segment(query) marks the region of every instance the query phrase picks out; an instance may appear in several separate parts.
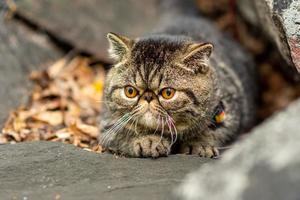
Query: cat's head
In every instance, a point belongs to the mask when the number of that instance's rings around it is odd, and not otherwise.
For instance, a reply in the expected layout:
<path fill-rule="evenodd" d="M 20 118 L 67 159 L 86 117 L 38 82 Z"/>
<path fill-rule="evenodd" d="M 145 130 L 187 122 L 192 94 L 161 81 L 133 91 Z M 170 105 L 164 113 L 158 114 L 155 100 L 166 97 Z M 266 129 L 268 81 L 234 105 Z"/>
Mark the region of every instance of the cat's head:
<path fill-rule="evenodd" d="M 190 38 L 159 35 L 132 40 L 109 32 L 108 37 L 110 45 L 109 53 L 116 62 L 108 74 L 106 82 L 105 94 L 107 106 L 115 117 L 124 117 L 123 121 L 127 120 L 129 125 L 133 123 L 133 127 L 137 126 L 146 129 L 159 130 L 163 129 L 167 130 L 171 128 L 175 125 L 178 130 L 183 130 L 189 127 L 193 123 L 199 123 L 199 119 L 204 119 L 208 113 L 208 106 L 212 97 L 213 77 L 213 70 L 209 65 L 209 58 L 212 52 L 213 48 L 212 44 L 206 43 L 195 43 Z"/>

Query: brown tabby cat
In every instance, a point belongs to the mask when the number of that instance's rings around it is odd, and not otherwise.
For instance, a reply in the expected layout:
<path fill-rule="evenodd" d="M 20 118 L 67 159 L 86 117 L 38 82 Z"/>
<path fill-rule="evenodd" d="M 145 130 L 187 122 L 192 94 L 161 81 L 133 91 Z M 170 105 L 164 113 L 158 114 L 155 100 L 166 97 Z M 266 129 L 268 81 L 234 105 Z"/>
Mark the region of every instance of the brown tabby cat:
<path fill-rule="evenodd" d="M 132 39 L 112 33 L 107 34 L 110 45 L 109 52 L 116 62 L 107 75 L 105 91 L 105 110 L 101 125 L 102 129 L 101 144 L 111 151 L 133 157 L 152 157 L 167 156 L 171 151 L 177 153 L 197 154 L 204 157 L 214 157 L 219 155 L 217 147 L 252 125 L 254 113 L 255 82 L 253 78 L 253 68 L 250 61 L 241 48 L 220 33 L 205 20 L 201 19 L 187 18 L 183 17 L 160 26 L 161 32 L 144 37 Z"/>

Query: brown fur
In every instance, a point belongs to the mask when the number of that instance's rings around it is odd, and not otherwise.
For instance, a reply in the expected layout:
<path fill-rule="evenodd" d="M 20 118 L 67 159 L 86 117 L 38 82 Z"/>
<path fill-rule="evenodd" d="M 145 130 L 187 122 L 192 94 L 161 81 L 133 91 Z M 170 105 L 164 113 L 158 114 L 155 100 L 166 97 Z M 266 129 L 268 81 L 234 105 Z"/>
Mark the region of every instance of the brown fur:
<path fill-rule="evenodd" d="M 230 78 L 218 74 L 220 62 L 213 50 L 213 45 L 204 41 L 195 40 L 190 37 L 175 35 L 154 34 L 148 37 L 133 40 L 111 33 L 107 35 L 110 43 L 110 53 L 116 62 L 113 68 L 109 71 L 106 82 L 105 93 L 106 111 L 101 124 L 102 130 L 101 141 L 102 145 L 114 152 L 135 157 L 153 157 L 166 156 L 171 152 L 196 154 L 207 157 L 213 157 L 218 155 L 217 147 L 238 133 L 241 128 L 241 114 L 239 110 L 240 104 L 232 102 L 236 98 L 241 97 L 241 88 L 230 83 Z M 211 122 L 216 107 L 221 103 L 225 106 L 226 118 L 223 124 L 217 127 L 211 127 Z M 134 98 L 128 98 L 124 93 L 124 88 L 130 85 L 138 90 L 138 95 Z M 168 100 L 163 98 L 161 92 L 165 88 L 172 88 L 176 91 L 174 97 Z M 224 87 L 224 83 L 231 84 L 228 88 Z"/>

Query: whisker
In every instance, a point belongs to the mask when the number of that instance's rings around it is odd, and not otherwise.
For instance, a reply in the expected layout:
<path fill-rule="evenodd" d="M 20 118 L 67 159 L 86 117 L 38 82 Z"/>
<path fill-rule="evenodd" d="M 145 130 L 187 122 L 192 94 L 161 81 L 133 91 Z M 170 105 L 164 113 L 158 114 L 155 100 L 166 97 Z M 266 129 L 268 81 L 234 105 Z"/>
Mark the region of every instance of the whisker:
<path fill-rule="evenodd" d="M 137 129 L 137 125 L 139 120 L 139 117 L 136 121 L 135 126 L 135 134 L 138 135 Z"/>
<path fill-rule="evenodd" d="M 113 129 L 120 124 L 124 122 L 124 120 L 127 120 L 125 118 L 129 117 L 128 116 L 128 114 L 126 114 L 124 115 L 114 123 L 114 125 L 106 131 L 105 132 L 105 133 L 109 133 L 111 129 L 112 130 Z"/>
<path fill-rule="evenodd" d="M 106 107 L 107 106 L 108 108 L 108 103 L 113 103 L 110 101 L 96 100 L 95 101 L 95 102 L 100 104 L 104 103 Z"/>
<path fill-rule="evenodd" d="M 168 113 L 159 106 L 154 106 L 154 107 L 157 111 L 161 112 L 162 115 L 168 115 Z"/>
<path fill-rule="evenodd" d="M 156 133 L 158 129 L 160 124 L 160 120 L 161 116 L 159 114 L 158 119 L 158 121 L 157 126 L 153 134 L 155 135 L 155 133 Z M 161 131 L 160 138 L 160 139 L 157 143 L 155 147 L 156 148 L 158 144 L 162 141 L 162 138 L 163 136 Z"/>
<path fill-rule="evenodd" d="M 116 135 L 130 120 L 135 117 L 139 114 L 138 112 L 140 111 L 141 107 L 139 106 L 129 113 L 127 113 L 116 122 L 113 127 L 112 127 L 106 131 L 105 130 L 104 136 L 101 141 L 105 146 L 109 141 L 108 140 Z"/>
<path fill-rule="evenodd" d="M 166 121 L 170 132 L 171 134 L 171 144 L 170 146 L 171 148 L 174 143 L 173 133 L 172 129 L 170 125 L 169 119 L 167 118 L 168 116 L 166 117 Z"/>
<path fill-rule="evenodd" d="M 162 123 L 161 121 L 162 126 L 161 137 L 161 140 L 164 134 L 164 126 L 165 128 L 164 116 L 161 116 L 161 119 Z M 168 149 L 168 151 L 169 153 L 171 149 L 171 145 Z"/>
<path fill-rule="evenodd" d="M 129 117 L 129 118 L 124 120 L 123 125 L 122 127 L 122 124 L 118 126 L 121 127 L 117 130 L 115 130 L 116 134 L 119 130 L 120 129 L 122 129 L 125 125 L 126 127 L 126 124 L 132 119 L 134 118 L 139 114 L 137 113 L 134 114 Z"/>
<path fill-rule="evenodd" d="M 131 130 L 133 124 L 135 123 L 136 119 L 135 117 L 134 117 L 128 129 L 125 134 L 127 135 Z"/>
<path fill-rule="evenodd" d="M 128 119 L 128 115 L 125 114 L 125 115 L 118 120 L 111 128 L 104 132 L 104 137 L 102 139 L 102 143 L 105 144 L 106 144 L 108 139 L 109 139 L 109 136 L 114 136 L 113 132 L 114 133 L 116 133 L 123 124 L 131 118 L 129 117 Z"/>
<path fill-rule="evenodd" d="M 144 106 L 139 106 L 130 112 L 131 114 L 135 114 L 139 112 L 143 107 Z"/>
<path fill-rule="evenodd" d="M 98 100 L 94 100 L 98 103 L 110 103 L 112 101 L 108 101 Z"/>
<path fill-rule="evenodd" d="M 136 119 L 137 118 L 133 118 L 133 119 L 128 129 L 131 130 L 133 124 L 135 123 Z"/>
<path fill-rule="evenodd" d="M 160 116 L 159 114 L 157 121 L 157 126 L 153 134 L 154 135 L 155 135 L 159 127 L 160 117 Z"/>
<path fill-rule="evenodd" d="M 171 124 L 175 132 L 175 136 L 174 143 L 177 141 L 178 133 L 176 128 L 175 123 L 172 117 L 168 115 L 169 121 L 170 119 L 170 124 Z"/>
<path fill-rule="evenodd" d="M 162 127 L 161 135 L 163 136 L 164 132 L 164 119 L 162 115 L 161 119 L 162 123 L 161 121 Z"/>
<path fill-rule="evenodd" d="M 131 118 L 124 121 L 124 122 L 114 128 L 115 129 L 110 130 L 109 134 L 108 132 L 107 135 L 109 135 L 113 137 L 121 130 L 122 130 L 123 127 L 129 122 Z"/>

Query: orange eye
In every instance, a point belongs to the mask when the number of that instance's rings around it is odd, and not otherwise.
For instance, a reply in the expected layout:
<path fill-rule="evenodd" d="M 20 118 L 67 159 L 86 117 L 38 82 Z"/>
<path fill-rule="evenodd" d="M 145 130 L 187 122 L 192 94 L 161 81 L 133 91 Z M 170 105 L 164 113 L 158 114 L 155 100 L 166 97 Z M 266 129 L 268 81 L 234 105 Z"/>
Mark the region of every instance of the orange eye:
<path fill-rule="evenodd" d="M 175 93 L 175 89 L 171 88 L 165 88 L 161 90 L 161 94 L 163 98 L 168 99 L 172 99 L 170 98 L 174 97 Z"/>
<path fill-rule="evenodd" d="M 127 86 L 124 88 L 125 94 L 128 98 L 133 98 L 137 96 L 138 92 L 134 87 L 130 86 Z"/>

